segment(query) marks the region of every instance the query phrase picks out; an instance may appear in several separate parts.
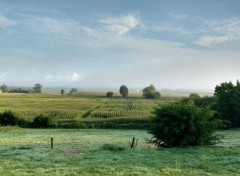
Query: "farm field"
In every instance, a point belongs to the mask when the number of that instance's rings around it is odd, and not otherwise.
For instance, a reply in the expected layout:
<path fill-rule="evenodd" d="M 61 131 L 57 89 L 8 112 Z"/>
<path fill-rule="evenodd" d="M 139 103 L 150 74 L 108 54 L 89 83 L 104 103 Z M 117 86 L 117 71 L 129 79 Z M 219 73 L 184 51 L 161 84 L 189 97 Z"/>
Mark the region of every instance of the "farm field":
<path fill-rule="evenodd" d="M 88 128 L 95 125 L 92 123 L 97 123 L 107 121 L 112 124 L 103 125 L 111 127 L 114 121 L 118 121 L 113 126 L 115 129 L 120 120 L 125 123 L 125 119 L 134 121 L 138 120 L 141 123 L 150 117 L 154 108 L 163 103 L 174 101 L 181 98 L 177 96 L 163 97 L 159 100 L 151 100 L 143 99 L 140 94 L 133 94 L 126 98 L 123 98 L 118 95 L 112 98 L 105 98 L 105 92 L 83 92 L 73 96 L 67 95 L 63 96 L 59 94 L 50 93 L 36 94 L 0 94 L 0 112 L 10 110 L 18 117 L 26 120 L 31 121 L 37 116 L 41 114 L 56 119 L 56 125 L 64 128 L 71 127 L 82 128 L 86 128 L 86 122 L 87 124 Z"/>
<path fill-rule="evenodd" d="M 218 146 L 213 146 L 181 148 L 171 148 L 167 149 L 163 148 L 156 149 L 153 145 L 146 143 L 146 139 L 152 136 L 143 130 L 129 130 L 83 129 L 79 130 L 69 129 L 25 129 L 9 127 L 0 127 L 0 175 L 16 175 L 20 176 L 33 175 L 240 175 L 240 129 L 223 131 L 218 132 L 225 137 Z M 138 143 L 137 148 L 133 149 L 129 148 L 129 141 L 133 136 L 138 138 Z M 50 148 L 50 138 L 54 137 L 54 148 Z M 115 148 L 110 146 L 116 146 Z"/>

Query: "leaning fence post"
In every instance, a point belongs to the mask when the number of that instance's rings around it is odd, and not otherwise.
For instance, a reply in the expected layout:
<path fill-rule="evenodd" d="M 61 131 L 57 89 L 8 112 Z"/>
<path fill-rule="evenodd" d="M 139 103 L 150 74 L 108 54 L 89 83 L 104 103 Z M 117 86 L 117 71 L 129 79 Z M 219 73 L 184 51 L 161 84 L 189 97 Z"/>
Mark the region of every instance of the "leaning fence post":
<path fill-rule="evenodd" d="M 135 137 L 133 137 L 132 142 L 130 146 L 131 148 L 135 148 L 137 145 L 138 139 L 135 139 Z"/>

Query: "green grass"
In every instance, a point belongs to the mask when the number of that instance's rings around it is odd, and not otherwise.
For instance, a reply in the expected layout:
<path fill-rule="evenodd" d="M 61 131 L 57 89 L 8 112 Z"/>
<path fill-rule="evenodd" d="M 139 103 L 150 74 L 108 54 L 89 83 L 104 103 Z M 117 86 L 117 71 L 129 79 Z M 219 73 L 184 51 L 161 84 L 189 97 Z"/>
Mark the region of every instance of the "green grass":
<path fill-rule="evenodd" d="M 217 146 L 203 146 L 187 148 L 172 148 L 168 149 L 162 148 L 157 149 L 152 145 L 144 141 L 152 136 L 143 130 L 77 130 L 55 129 L 25 129 L 4 127 L 0 127 L 0 157 L 0 175 L 8 176 L 9 175 L 72 175 L 164 175 L 240 175 L 240 129 L 234 130 L 222 131 L 218 132 L 225 136 L 223 142 Z M 138 137 L 138 146 L 134 149 L 130 149 L 129 142 L 133 137 Z M 50 149 L 50 138 L 54 137 L 54 148 Z"/>
<path fill-rule="evenodd" d="M 124 126 L 118 124 L 120 118 L 122 123 L 125 119 L 129 119 L 131 122 L 134 118 L 136 123 L 142 123 L 142 121 L 151 116 L 154 109 L 159 104 L 175 101 L 180 97 L 163 97 L 159 100 L 150 100 L 144 99 L 138 94 L 133 94 L 126 98 L 123 98 L 119 95 L 112 98 L 106 98 L 104 92 L 98 92 L 92 93 L 85 92 L 72 96 L 49 93 L 37 94 L 0 94 L 0 112 L 10 110 L 18 117 L 31 122 L 35 117 L 41 114 L 56 119 L 56 127 L 71 128 L 90 128 L 94 127 L 101 128 L 105 126 L 108 128 L 127 128 Z M 131 123 L 128 128 L 135 128 Z M 140 128 L 144 125 L 141 125 L 137 128 Z M 104 125 L 103 122 L 107 122 Z"/>

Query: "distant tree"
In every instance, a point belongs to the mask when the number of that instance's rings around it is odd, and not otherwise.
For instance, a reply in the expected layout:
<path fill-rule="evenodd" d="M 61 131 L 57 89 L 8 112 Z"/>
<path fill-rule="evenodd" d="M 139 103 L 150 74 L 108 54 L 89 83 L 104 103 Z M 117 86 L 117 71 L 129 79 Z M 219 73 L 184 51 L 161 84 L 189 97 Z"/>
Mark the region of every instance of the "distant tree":
<path fill-rule="evenodd" d="M 9 92 L 8 91 L 8 86 L 6 84 L 2 84 L 2 86 L 0 88 L 3 93 Z"/>
<path fill-rule="evenodd" d="M 34 88 L 33 86 L 34 93 L 41 93 L 42 91 L 42 85 L 38 83 L 36 84 L 35 84 Z"/>
<path fill-rule="evenodd" d="M 7 92 L 12 93 L 18 93 L 18 89 L 12 88 L 14 89 L 9 89 L 9 91 Z"/>
<path fill-rule="evenodd" d="M 216 86 L 214 95 L 216 96 L 216 105 L 215 109 L 217 112 L 217 116 L 224 120 L 227 120 L 231 122 L 233 128 L 234 127 L 240 127 L 240 82 L 238 81 L 237 81 L 235 86 L 232 82 L 226 82 Z"/>
<path fill-rule="evenodd" d="M 75 88 L 72 88 L 70 91 L 70 94 L 75 94 L 79 91 Z"/>
<path fill-rule="evenodd" d="M 64 89 L 61 89 L 61 93 L 63 96 L 65 92 Z"/>
<path fill-rule="evenodd" d="M 113 96 L 113 92 L 107 92 L 106 95 L 106 97 L 112 97 Z"/>
<path fill-rule="evenodd" d="M 160 92 L 154 92 L 154 99 L 159 99 L 161 96 Z"/>
<path fill-rule="evenodd" d="M 26 93 L 34 93 L 34 90 L 30 88 L 26 90 Z"/>
<path fill-rule="evenodd" d="M 201 98 L 199 94 L 195 93 L 191 93 L 189 96 L 190 99 L 196 99 Z"/>
<path fill-rule="evenodd" d="M 124 85 L 122 85 L 119 90 L 119 91 L 122 96 L 123 97 L 127 97 L 128 95 L 128 88 Z"/>
<path fill-rule="evenodd" d="M 155 88 L 152 84 L 149 86 L 144 88 L 143 91 L 142 95 L 144 98 L 151 99 L 158 99 L 162 96 L 161 95 L 158 91 L 157 93 Z"/>

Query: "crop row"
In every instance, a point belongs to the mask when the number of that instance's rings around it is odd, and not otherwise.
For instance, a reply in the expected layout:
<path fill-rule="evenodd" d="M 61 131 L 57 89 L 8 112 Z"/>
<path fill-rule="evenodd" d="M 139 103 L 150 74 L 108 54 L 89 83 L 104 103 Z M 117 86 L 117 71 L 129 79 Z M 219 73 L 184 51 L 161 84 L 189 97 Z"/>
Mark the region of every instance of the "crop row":
<path fill-rule="evenodd" d="M 131 117 L 139 117 L 150 116 L 151 114 L 151 112 L 147 111 L 134 110 L 130 110 L 126 111 L 127 110 L 115 111 L 108 111 L 99 110 L 92 112 L 91 117 L 98 118 L 103 118 L 120 117 L 124 117 L 122 116 Z"/>

